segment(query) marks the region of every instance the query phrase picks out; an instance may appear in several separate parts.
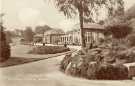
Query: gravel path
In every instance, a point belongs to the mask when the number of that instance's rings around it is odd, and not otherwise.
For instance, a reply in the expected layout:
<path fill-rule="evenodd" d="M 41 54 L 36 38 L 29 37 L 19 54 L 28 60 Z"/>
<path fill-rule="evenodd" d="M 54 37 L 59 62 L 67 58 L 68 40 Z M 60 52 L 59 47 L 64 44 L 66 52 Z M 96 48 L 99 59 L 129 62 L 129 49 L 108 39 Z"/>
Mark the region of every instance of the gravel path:
<path fill-rule="evenodd" d="M 31 63 L 18 66 L 11 67 L 5 68 L 1 68 L 0 70 L 1 74 L 0 83 L 1 84 L 0 86 L 133 86 L 135 85 L 135 81 L 96 81 L 83 79 L 71 77 L 72 76 L 68 76 L 59 71 L 59 64 L 61 60 L 62 60 L 64 56 L 60 56 L 58 57 L 45 60 L 37 61 L 38 62 L 33 62 Z"/>

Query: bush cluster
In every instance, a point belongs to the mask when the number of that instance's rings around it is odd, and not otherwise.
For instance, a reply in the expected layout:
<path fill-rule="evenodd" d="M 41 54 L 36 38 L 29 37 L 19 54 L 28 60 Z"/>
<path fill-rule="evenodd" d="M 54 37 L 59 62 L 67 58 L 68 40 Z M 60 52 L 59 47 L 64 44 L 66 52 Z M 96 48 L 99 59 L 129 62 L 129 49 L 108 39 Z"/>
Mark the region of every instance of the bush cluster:
<path fill-rule="evenodd" d="M 130 46 L 131 47 L 135 46 L 135 34 L 132 34 L 128 35 L 127 39 L 129 47 Z"/>
<path fill-rule="evenodd" d="M 128 68 L 124 67 L 126 66 L 120 65 L 100 65 L 98 69 L 96 70 L 95 75 L 96 78 L 102 80 L 121 80 L 128 79 Z"/>
<path fill-rule="evenodd" d="M 68 51 L 70 51 L 70 49 L 62 46 L 41 46 L 33 48 L 33 50 L 32 50 L 28 53 L 37 54 L 53 54 L 60 53 Z"/>

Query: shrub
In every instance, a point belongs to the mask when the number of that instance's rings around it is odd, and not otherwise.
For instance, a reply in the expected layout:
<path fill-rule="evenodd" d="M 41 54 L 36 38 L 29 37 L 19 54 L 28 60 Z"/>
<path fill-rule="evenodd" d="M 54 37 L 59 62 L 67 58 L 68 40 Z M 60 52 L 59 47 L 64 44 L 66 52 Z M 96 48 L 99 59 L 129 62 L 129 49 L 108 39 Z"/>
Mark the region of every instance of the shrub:
<path fill-rule="evenodd" d="M 135 46 L 135 34 L 131 34 L 127 37 L 128 43 L 128 45 L 132 47 Z"/>
<path fill-rule="evenodd" d="M 97 79 L 96 72 L 99 66 L 96 62 L 90 62 L 88 68 L 87 72 L 86 70 L 87 76 L 86 78 L 91 79 Z"/>
<path fill-rule="evenodd" d="M 65 52 L 71 50 L 68 48 L 66 48 L 62 46 L 42 46 L 38 47 L 33 48 L 33 50 L 32 50 L 28 53 L 37 54 L 53 54 Z"/>
<path fill-rule="evenodd" d="M 73 56 L 70 55 L 66 56 L 63 60 L 61 65 L 61 69 L 65 69 L 66 74 L 70 74 L 69 75 L 81 77 L 90 78 L 90 77 L 93 78 L 91 75 L 87 75 L 87 70 L 89 73 L 88 69 L 93 71 L 92 67 L 89 66 L 89 63 L 94 62 L 96 62 L 96 60 L 98 57 L 99 56 L 95 54 L 97 54 L 97 52 L 101 51 L 99 49 L 96 49 L 87 51 L 89 54 L 88 53 L 87 55 L 85 50 L 81 50 L 77 52 L 74 56 L 72 55 Z M 67 68 L 64 68 L 65 67 Z"/>
<path fill-rule="evenodd" d="M 67 58 L 71 58 L 71 60 L 67 66 L 67 68 L 65 70 L 66 74 L 68 74 L 74 76 L 82 77 L 84 73 L 83 74 L 83 70 L 85 73 L 85 69 L 84 64 L 87 62 L 84 62 L 84 58 L 86 58 L 86 56 L 84 55 L 79 55 L 77 54 L 75 55 Z M 86 67 L 87 67 L 87 66 L 86 65 Z"/>
<path fill-rule="evenodd" d="M 128 79 L 128 68 L 123 65 L 113 65 L 108 64 L 104 65 L 100 65 L 98 69 L 97 69 L 95 73 L 97 74 L 95 74 L 97 79 L 102 80 L 123 80 Z"/>
<path fill-rule="evenodd" d="M 108 29 L 106 29 L 106 33 L 111 33 L 112 34 L 114 38 L 119 39 L 125 38 L 127 35 L 131 33 L 133 29 L 129 26 L 128 25 L 123 23 L 124 24 L 118 24 L 110 26 L 105 27 Z M 105 33 L 105 35 L 106 35 L 106 34 Z"/>
<path fill-rule="evenodd" d="M 32 42 L 33 40 L 34 32 L 33 32 L 31 27 L 27 26 L 29 27 L 25 27 L 27 28 L 24 30 L 22 35 L 25 41 L 28 42 Z"/>
<path fill-rule="evenodd" d="M 126 63 L 130 63 L 135 62 L 135 47 L 134 47 L 127 49 L 121 53 L 118 54 L 121 54 L 122 59 L 125 59 L 126 61 Z M 120 59 L 121 59 L 121 58 L 120 57 Z"/>
<path fill-rule="evenodd" d="M 3 30 L 3 28 L 4 27 L 0 26 L 0 62 L 3 62 L 10 58 L 10 47 L 8 43 L 6 41 L 6 36 Z"/>

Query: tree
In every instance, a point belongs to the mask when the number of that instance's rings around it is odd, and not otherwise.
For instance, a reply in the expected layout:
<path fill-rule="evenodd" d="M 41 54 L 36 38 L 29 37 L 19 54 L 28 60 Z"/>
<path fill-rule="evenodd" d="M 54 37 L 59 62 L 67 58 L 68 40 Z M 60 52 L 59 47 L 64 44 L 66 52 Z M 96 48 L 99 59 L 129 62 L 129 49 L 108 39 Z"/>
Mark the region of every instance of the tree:
<path fill-rule="evenodd" d="M 50 30 L 52 30 L 52 28 L 47 25 L 43 25 L 45 26 L 36 26 L 35 31 L 36 34 L 42 34 L 47 31 Z"/>
<path fill-rule="evenodd" d="M 0 62 L 1 62 L 5 61 L 10 58 L 10 47 L 8 43 L 6 41 L 6 36 L 3 29 L 4 28 L 1 24 L 0 26 Z"/>
<path fill-rule="evenodd" d="M 26 28 L 23 32 L 23 36 L 25 41 L 28 42 L 32 42 L 33 40 L 34 33 L 33 32 L 31 27 L 26 27 Z"/>
<path fill-rule="evenodd" d="M 12 43 L 12 37 L 14 37 L 11 31 L 5 31 L 6 37 L 7 44 L 8 43 Z"/>
<path fill-rule="evenodd" d="M 122 12 L 123 14 L 124 8 L 123 6 L 124 4 L 123 0 L 56 0 L 56 5 L 59 9 L 59 11 L 63 12 L 65 16 L 69 17 L 67 18 L 71 18 L 75 15 L 79 14 L 79 18 L 81 31 L 82 47 L 86 47 L 85 41 L 85 37 L 83 27 L 83 23 L 86 22 L 95 22 L 93 18 L 93 15 L 98 14 L 96 15 L 100 14 L 98 13 L 100 8 L 105 7 L 108 11 L 108 16 L 112 16 L 113 15 L 115 16 L 116 14 L 120 15 Z"/>
<path fill-rule="evenodd" d="M 23 30 L 19 29 L 14 29 L 16 30 L 12 31 L 12 36 L 17 37 L 21 37 L 23 32 Z"/>
<path fill-rule="evenodd" d="M 107 26 L 106 29 L 107 29 L 107 33 L 111 33 L 109 34 L 113 36 L 113 38 L 119 39 L 122 39 L 126 37 L 127 35 L 128 37 L 128 33 L 129 35 L 132 31 L 133 30 L 132 27 L 131 27 L 128 25 L 124 23 L 120 24 L 115 24 L 111 26 Z"/>

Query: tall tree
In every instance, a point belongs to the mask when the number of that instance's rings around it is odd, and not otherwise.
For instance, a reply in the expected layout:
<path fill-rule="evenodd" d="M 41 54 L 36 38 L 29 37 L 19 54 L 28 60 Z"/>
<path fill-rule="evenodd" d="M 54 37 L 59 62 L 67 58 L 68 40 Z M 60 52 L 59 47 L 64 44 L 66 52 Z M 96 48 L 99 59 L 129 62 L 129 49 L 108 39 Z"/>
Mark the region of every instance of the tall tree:
<path fill-rule="evenodd" d="M 43 25 L 45 26 L 36 26 L 35 31 L 36 34 L 42 34 L 47 31 L 50 30 L 52 30 L 52 28 L 47 25 Z"/>
<path fill-rule="evenodd" d="M 12 33 L 11 31 L 5 31 L 6 37 L 7 44 L 8 43 L 12 43 L 12 36 L 13 38 Z"/>
<path fill-rule="evenodd" d="M 0 13 L 0 20 L 1 18 L 0 23 L 0 62 L 3 62 L 10 58 L 10 47 L 8 43 L 6 41 L 6 36 L 4 32 L 4 29 L 2 17 L 4 16 L 3 12 L 1 15 Z"/>
<path fill-rule="evenodd" d="M 133 28 L 131 27 L 126 23 L 120 23 L 122 24 L 118 23 L 120 24 L 115 24 L 111 26 L 107 26 L 106 29 L 108 34 L 109 32 L 111 36 L 112 34 L 113 38 L 118 39 L 122 39 L 127 37 L 125 36 L 127 36 L 132 32 Z"/>
<path fill-rule="evenodd" d="M 26 27 L 26 28 L 23 32 L 23 36 L 25 41 L 28 42 L 34 41 L 33 40 L 33 38 L 34 34 L 31 27 Z"/>
<path fill-rule="evenodd" d="M 117 11 L 119 15 L 120 14 L 119 10 L 120 11 L 122 10 L 123 12 L 124 6 L 123 8 L 124 4 L 123 0 L 55 0 L 56 2 L 55 1 L 57 8 L 58 6 L 59 11 L 63 12 L 65 16 L 69 17 L 67 18 L 71 18 L 75 15 L 78 15 L 79 13 L 79 18 L 81 31 L 82 47 L 85 47 L 86 45 L 85 41 L 85 37 L 83 27 L 83 23 L 86 22 L 95 22 L 93 18 L 93 15 L 97 14 L 97 15 L 99 14 L 99 10 L 103 7 L 105 7 L 108 11 L 108 16 L 112 16 L 112 15 L 116 14 Z"/>

